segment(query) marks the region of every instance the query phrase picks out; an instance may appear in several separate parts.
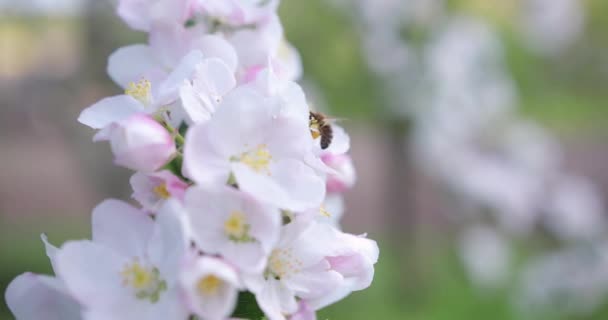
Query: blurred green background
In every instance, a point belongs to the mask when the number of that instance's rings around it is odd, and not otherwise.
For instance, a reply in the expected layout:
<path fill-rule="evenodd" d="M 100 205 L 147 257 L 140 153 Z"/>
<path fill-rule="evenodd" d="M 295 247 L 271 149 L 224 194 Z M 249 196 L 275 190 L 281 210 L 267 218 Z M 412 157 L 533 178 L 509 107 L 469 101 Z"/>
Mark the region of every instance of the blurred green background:
<path fill-rule="evenodd" d="M 142 35 L 132 32 L 113 15 L 111 6 L 103 1 L 86 2 L 79 13 L 71 16 L 15 13 L 0 11 L 0 231 L 0 292 L 17 275 L 25 271 L 51 273 L 39 236 L 44 231 L 53 243 L 88 237 L 90 209 L 106 197 L 129 198 L 128 171 L 112 166 L 108 146 L 90 143 L 92 133 L 75 122 L 79 111 L 103 96 L 119 92 L 104 75 L 106 57 L 120 45 L 145 40 Z M 360 176 L 358 186 L 347 195 L 347 211 L 344 222 L 345 230 L 356 233 L 367 232 L 381 244 L 381 255 L 372 287 L 322 311 L 318 319 L 342 320 L 397 319 L 443 320 L 466 319 L 608 319 L 608 304 L 593 314 L 580 315 L 553 314 L 549 309 L 523 314 L 515 309 L 509 289 L 481 290 L 470 283 L 452 244 L 454 231 L 446 219 L 428 217 L 424 209 L 413 208 L 414 213 L 399 213 L 386 198 L 389 174 L 376 172 L 388 161 L 391 145 L 384 120 L 386 99 L 380 89 L 383 84 L 367 68 L 360 49 L 360 39 L 353 21 L 344 13 L 320 0 L 283 0 L 281 14 L 288 39 L 299 49 L 303 59 L 306 83 L 319 103 L 330 107 L 332 115 L 343 118 L 353 137 L 353 154 Z M 607 194 L 608 144 L 608 2 L 604 0 L 584 0 L 587 11 L 586 31 L 574 47 L 553 58 L 540 57 L 526 50 L 521 43 L 512 14 L 497 4 L 502 0 L 449 1 L 453 9 L 477 15 L 497 28 L 504 41 L 508 66 L 520 91 L 522 114 L 541 123 L 563 142 L 566 156 L 577 171 L 593 176 Z M 425 188 L 425 179 L 418 176 L 416 181 L 401 181 L 404 194 L 417 194 L 417 188 Z M 0 307 L 0 319 L 13 319 L 2 300 Z M 522 243 L 522 257 L 531 245 Z M 405 221 L 408 225 L 393 225 L 394 221 Z M 410 214 L 415 218 L 395 217 Z"/>

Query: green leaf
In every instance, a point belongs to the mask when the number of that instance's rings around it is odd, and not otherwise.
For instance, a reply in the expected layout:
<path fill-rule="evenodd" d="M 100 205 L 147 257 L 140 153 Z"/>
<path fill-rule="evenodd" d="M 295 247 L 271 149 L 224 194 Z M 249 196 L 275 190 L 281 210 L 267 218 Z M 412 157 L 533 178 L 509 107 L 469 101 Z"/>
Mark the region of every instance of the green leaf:
<path fill-rule="evenodd" d="M 242 318 L 253 320 L 258 320 L 264 317 L 263 311 L 259 307 L 257 303 L 254 295 L 250 292 L 246 291 L 247 292 L 241 292 L 239 293 L 237 305 L 235 310 L 231 317 Z"/>

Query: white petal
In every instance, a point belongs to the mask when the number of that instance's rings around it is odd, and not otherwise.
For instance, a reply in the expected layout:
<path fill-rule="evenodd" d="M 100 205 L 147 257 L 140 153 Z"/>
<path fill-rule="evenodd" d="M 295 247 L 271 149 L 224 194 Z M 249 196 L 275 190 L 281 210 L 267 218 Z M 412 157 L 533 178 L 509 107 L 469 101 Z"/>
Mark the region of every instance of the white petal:
<path fill-rule="evenodd" d="M 61 248 L 56 257 L 57 265 L 57 276 L 64 280 L 69 292 L 86 307 L 110 308 L 123 304 L 134 303 L 135 299 L 122 285 L 121 271 L 129 260 L 106 247 L 87 241 L 79 241 L 77 242 L 68 242 Z"/>
<path fill-rule="evenodd" d="M 297 296 L 301 298 L 308 299 L 318 298 L 333 291 L 342 282 L 343 277 L 337 272 L 328 269 L 328 263 L 322 262 L 316 266 L 305 271 L 293 275 L 286 279 L 285 280 L 285 285 L 296 292 Z"/>
<path fill-rule="evenodd" d="M 230 156 L 221 149 L 218 150 L 215 143 L 211 140 L 209 132 L 210 130 L 209 123 L 203 123 L 190 128 L 186 136 L 186 142 L 184 150 L 183 175 L 199 183 L 209 183 L 215 185 L 220 185 L 227 182 L 230 174 L 230 165 L 228 161 Z"/>
<path fill-rule="evenodd" d="M 217 58 L 223 61 L 228 66 L 231 73 L 234 74 L 238 64 L 238 58 L 235 50 L 231 44 L 222 37 L 215 35 L 205 35 L 193 42 L 191 49 L 194 50 L 198 49 L 204 54 L 205 58 Z"/>
<path fill-rule="evenodd" d="M 141 44 L 137 44 L 120 48 L 110 55 L 108 62 L 107 71 L 110 77 L 116 83 L 125 89 L 130 82 L 137 82 L 149 72 L 161 68 L 158 62 L 154 57 L 152 50 L 149 46 Z"/>
<path fill-rule="evenodd" d="M 149 258 L 152 263 L 157 266 L 161 274 L 170 286 L 174 283 L 176 277 L 180 266 L 185 255 L 186 251 L 189 246 L 189 239 L 187 233 L 186 221 L 185 213 L 180 203 L 177 200 L 173 199 L 165 202 L 157 214 L 154 232 L 149 244 L 148 251 Z"/>
<path fill-rule="evenodd" d="M 155 23 L 149 35 L 149 40 L 150 46 L 156 57 L 161 64 L 166 69 L 172 69 L 177 65 L 185 54 L 189 51 L 186 46 L 189 41 L 187 35 L 187 31 L 183 26 L 183 24 L 173 23 Z"/>
<path fill-rule="evenodd" d="M 269 278 L 266 283 L 261 292 L 256 293 L 256 299 L 261 309 L 262 309 L 269 320 L 285 320 L 284 314 L 288 314 L 296 312 L 298 307 L 294 293 L 288 289 L 284 287 L 281 281 L 276 280 L 273 278 Z"/>
<path fill-rule="evenodd" d="M 329 146 L 324 152 L 329 152 L 336 155 L 341 154 L 347 153 L 350 148 L 350 137 L 343 128 L 337 125 L 332 124 L 333 136 L 332 142 Z"/>
<path fill-rule="evenodd" d="M 128 118 L 136 113 L 143 112 L 144 107 L 141 103 L 130 96 L 126 95 L 120 95 L 103 99 L 82 111 L 78 119 L 79 122 L 95 129 L 101 129 L 112 123 L 121 121 Z"/>
<path fill-rule="evenodd" d="M 144 255 L 148 240 L 151 237 L 154 224 L 153 220 L 143 212 L 122 201 L 110 199 L 105 201 L 100 204 L 93 210 L 92 219 L 92 241 L 108 247 L 128 257 L 140 257 Z"/>
<path fill-rule="evenodd" d="M 206 60 L 198 67 L 197 73 L 194 79 L 195 86 L 199 89 L 203 89 L 205 93 L 217 96 L 209 98 L 215 99 L 218 97 L 222 97 L 236 86 L 236 79 L 233 73 L 226 64 L 222 60 L 215 58 L 204 59 Z"/>
<path fill-rule="evenodd" d="M 8 307 L 16 318 L 20 320 L 37 320 L 41 319 L 50 320 L 80 320 L 80 307 L 76 301 L 67 295 L 63 288 L 63 284 L 56 278 L 25 273 L 17 277 L 8 285 L 5 295 Z"/>
<path fill-rule="evenodd" d="M 185 56 L 184 56 L 180 62 L 164 81 L 160 85 L 158 93 L 157 104 L 162 105 L 168 104 L 176 100 L 178 96 L 179 90 L 184 80 L 191 78 L 195 70 L 195 68 L 203 59 L 203 54 L 199 51 L 192 51 Z"/>
<path fill-rule="evenodd" d="M 41 234 L 41 239 L 44 243 L 45 249 L 46 254 L 50 261 L 54 271 L 55 269 L 56 271 L 55 262 L 55 257 L 58 251 L 58 248 L 49 243 L 48 238 L 45 234 Z"/>
<path fill-rule="evenodd" d="M 205 122 L 210 119 L 213 111 L 209 109 L 203 104 L 199 95 L 194 89 L 191 83 L 186 80 L 179 89 L 179 93 L 181 101 L 181 105 L 187 117 L 185 119 L 189 125 L 191 125 Z"/>
<path fill-rule="evenodd" d="M 259 173 L 253 170 L 247 165 L 240 163 L 234 163 L 232 166 L 232 170 L 239 186 L 239 188 L 245 192 L 250 194 L 260 201 L 269 203 L 283 209 L 296 210 L 290 200 L 290 195 L 271 177 L 263 173 Z"/>

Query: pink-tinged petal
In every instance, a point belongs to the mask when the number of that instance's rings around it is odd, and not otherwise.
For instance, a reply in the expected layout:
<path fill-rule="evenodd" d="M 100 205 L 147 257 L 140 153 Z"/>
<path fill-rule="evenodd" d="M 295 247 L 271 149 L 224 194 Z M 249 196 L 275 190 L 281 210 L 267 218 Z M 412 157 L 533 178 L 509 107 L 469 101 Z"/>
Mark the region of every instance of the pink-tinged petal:
<path fill-rule="evenodd" d="M 244 70 L 240 77 L 239 78 L 239 83 L 244 84 L 250 83 L 251 82 L 255 80 L 265 68 L 267 66 L 263 65 L 254 65 Z"/>
<path fill-rule="evenodd" d="M 330 193 L 342 193 L 353 187 L 356 181 L 356 173 L 350 156 L 346 154 L 338 154 L 338 155 L 327 153 L 322 156 L 321 159 L 326 165 L 335 170 L 335 172 L 329 175 L 327 179 L 327 191 Z"/>
<path fill-rule="evenodd" d="M 133 190 L 132 198 L 138 201 L 144 208 L 152 211 L 156 211 L 162 203 L 166 200 L 162 194 L 159 194 L 158 187 L 162 191 L 166 191 L 170 197 L 182 201 L 185 193 L 185 190 L 190 186 L 168 170 L 163 170 L 155 173 L 150 173 L 136 172 L 130 179 L 130 184 Z"/>
<path fill-rule="evenodd" d="M 48 238 L 45 234 L 41 234 L 41 239 L 44 243 L 45 249 L 46 254 L 49 259 L 54 270 L 56 269 L 54 260 L 56 255 L 58 251 L 58 248 L 49 243 Z"/>
<path fill-rule="evenodd" d="M 176 151 L 175 143 L 173 138 L 165 128 L 148 115 L 140 114 L 136 114 L 117 124 L 112 128 L 112 132 L 108 134 L 116 164 L 135 170 L 147 172 L 155 171 L 168 162 Z"/>
<path fill-rule="evenodd" d="M 354 291 L 362 290 L 370 286 L 374 276 L 374 265 L 377 261 L 379 253 L 377 243 L 362 236 L 356 236 L 336 231 L 337 238 L 333 243 L 331 251 L 327 259 L 330 265 L 331 270 L 340 274 L 344 278 L 341 284 L 335 286 L 335 290 L 325 295 L 313 298 L 308 301 L 316 310 L 336 302 L 342 299 Z"/>
<path fill-rule="evenodd" d="M 78 303 L 66 293 L 65 289 L 62 283 L 56 278 L 28 273 L 25 273 L 15 278 L 8 286 L 5 295 L 6 303 L 16 319 L 23 320 L 37 320 L 41 319 L 50 320 L 81 320 L 80 313 L 81 309 Z"/>
<path fill-rule="evenodd" d="M 145 172 L 152 172 L 160 168 L 167 163 L 175 152 L 174 147 L 164 144 L 158 144 L 154 145 L 149 145 L 136 148 L 132 148 L 121 153 L 115 154 L 114 164 L 134 170 L 139 170 Z"/>
<path fill-rule="evenodd" d="M 136 113 L 143 112 L 144 107 L 141 103 L 130 96 L 126 95 L 120 95 L 103 99 L 82 111 L 78 119 L 79 122 L 95 129 L 101 129 L 112 123 L 121 121 L 128 118 Z"/>
<path fill-rule="evenodd" d="M 187 222 L 184 210 L 180 203 L 175 200 L 171 200 L 164 203 L 156 217 L 153 234 L 150 240 L 147 252 L 150 261 L 157 267 L 170 287 L 175 283 L 179 268 L 182 263 L 189 245 L 189 238 L 187 226 Z"/>
<path fill-rule="evenodd" d="M 152 49 L 149 46 L 141 44 L 137 44 L 120 48 L 110 55 L 108 60 L 107 71 L 111 79 L 125 89 L 130 83 L 139 81 L 140 80 L 154 70 L 161 69 L 159 62 L 154 56 Z"/>
<path fill-rule="evenodd" d="M 59 251 L 56 258 L 57 264 L 57 276 L 64 280 L 66 286 L 71 295 L 85 307 L 105 309 L 136 302 L 134 295 L 123 286 L 121 272 L 131 257 L 125 257 L 105 246 L 88 241 L 67 242 Z"/>
<path fill-rule="evenodd" d="M 208 183 L 216 185 L 220 185 L 227 182 L 230 174 L 230 165 L 228 161 L 230 155 L 224 152 L 224 150 L 216 148 L 217 144 L 210 141 L 208 122 L 204 124 L 200 124 L 190 128 L 186 136 L 186 142 L 184 150 L 183 175 L 199 183 Z"/>
<path fill-rule="evenodd" d="M 203 54 L 205 58 L 217 58 L 224 62 L 228 67 L 230 72 L 234 74 L 238 65 L 238 59 L 237 54 L 233 46 L 221 36 L 213 35 L 205 35 L 192 41 L 190 50 L 200 50 Z"/>
<path fill-rule="evenodd" d="M 145 256 L 147 242 L 151 238 L 154 222 L 148 215 L 125 202 L 117 200 L 109 199 L 101 203 L 93 210 L 92 217 L 92 237 L 93 241 L 112 249 L 128 257 Z"/>
<path fill-rule="evenodd" d="M 304 300 L 300 300 L 299 304 L 299 308 L 297 312 L 289 317 L 289 320 L 317 320 L 316 313 L 314 309 L 305 301 Z"/>
<path fill-rule="evenodd" d="M 286 279 L 285 280 L 285 285 L 295 292 L 298 297 L 305 299 L 319 298 L 327 294 L 336 288 L 342 282 L 343 278 L 339 273 L 330 269 L 329 264 L 325 261 L 321 261 L 316 265 L 293 275 Z"/>
<path fill-rule="evenodd" d="M 238 275 L 234 269 L 219 259 L 207 257 L 200 257 L 186 264 L 181 273 L 181 286 L 185 294 L 186 300 L 192 312 L 203 319 L 225 319 L 232 313 L 236 305 L 239 285 Z M 213 277 L 220 282 L 214 284 L 216 286 L 208 288 L 208 293 L 201 290 L 199 283 L 209 276 Z"/>

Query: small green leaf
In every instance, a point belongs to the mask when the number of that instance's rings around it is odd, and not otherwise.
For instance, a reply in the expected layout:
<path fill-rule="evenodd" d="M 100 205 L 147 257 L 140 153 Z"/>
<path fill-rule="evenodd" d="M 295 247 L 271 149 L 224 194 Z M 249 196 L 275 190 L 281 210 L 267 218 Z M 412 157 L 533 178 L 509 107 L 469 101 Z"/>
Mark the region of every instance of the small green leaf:
<path fill-rule="evenodd" d="M 237 306 L 234 312 L 231 317 L 239 318 L 252 319 L 250 320 L 263 319 L 264 317 L 264 313 L 259 307 L 257 303 L 254 295 L 250 292 L 240 292 L 238 297 L 238 301 Z"/>

